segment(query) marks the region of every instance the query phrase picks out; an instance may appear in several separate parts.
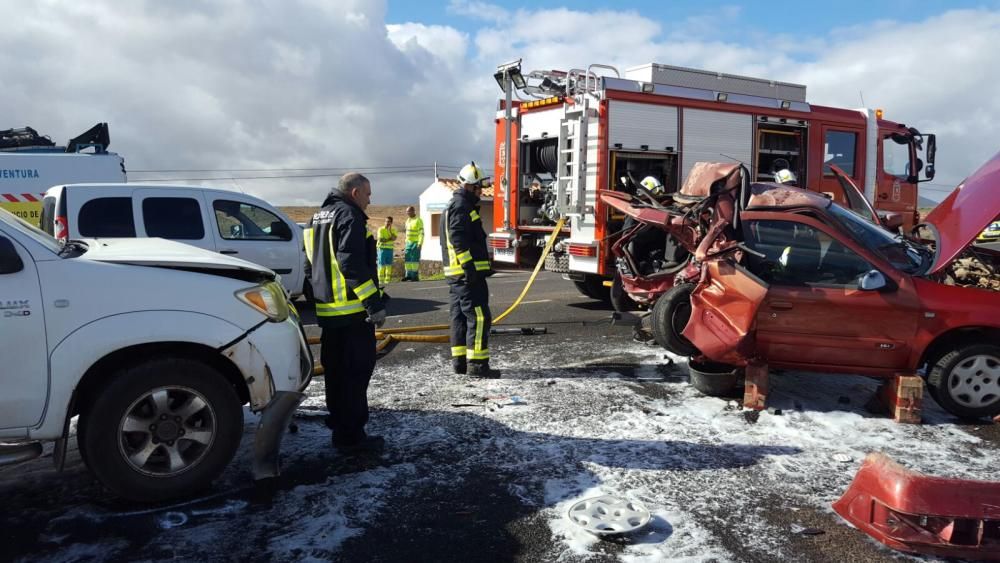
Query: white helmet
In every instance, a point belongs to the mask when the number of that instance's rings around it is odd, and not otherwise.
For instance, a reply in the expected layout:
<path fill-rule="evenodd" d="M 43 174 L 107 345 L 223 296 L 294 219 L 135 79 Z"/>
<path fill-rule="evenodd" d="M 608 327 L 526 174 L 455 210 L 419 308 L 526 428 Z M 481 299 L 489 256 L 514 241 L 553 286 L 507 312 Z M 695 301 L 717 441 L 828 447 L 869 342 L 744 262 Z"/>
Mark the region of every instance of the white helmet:
<path fill-rule="evenodd" d="M 797 177 L 791 170 L 787 169 L 781 169 L 775 173 L 775 182 L 781 184 L 789 184 L 794 186 L 797 185 Z"/>
<path fill-rule="evenodd" d="M 489 179 L 479 167 L 474 162 L 470 162 L 461 169 L 457 176 L 457 180 L 462 184 L 475 185 L 485 185 L 489 183 Z"/>
<path fill-rule="evenodd" d="M 658 178 L 651 176 L 647 176 L 639 183 L 644 187 L 655 195 L 659 196 L 664 194 L 665 190 L 663 185 Z"/>

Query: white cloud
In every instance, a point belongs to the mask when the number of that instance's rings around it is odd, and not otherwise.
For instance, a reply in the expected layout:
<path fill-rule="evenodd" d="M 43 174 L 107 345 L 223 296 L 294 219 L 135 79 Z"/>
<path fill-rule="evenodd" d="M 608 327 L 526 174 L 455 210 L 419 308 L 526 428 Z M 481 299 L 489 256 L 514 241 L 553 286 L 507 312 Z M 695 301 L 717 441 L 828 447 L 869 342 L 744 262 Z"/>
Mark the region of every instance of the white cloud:
<path fill-rule="evenodd" d="M 497 63 L 523 57 L 527 68 L 573 68 L 600 62 L 623 68 L 652 61 L 805 83 L 811 102 L 857 108 L 861 90 L 868 106 L 885 108 L 887 118 L 939 134 L 939 182 L 959 180 L 997 150 L 1000 98 L 993 95 L 992 77 L 1000 75 L 1000 58 L 995 56 L 994 39 L 1000 36 L 1000 13 L 986 10 L 952 11 L 917 23 L 875 22 L 806 37 L 742 29 L 740 8 L 734 7 L 676 22 L 657 22 L 635 11 L 548 9 L 509 10 L 483 2 L 454 0 L 447 10 L 479 23 L 462 29 L 419 22 L 387 23 L 383 0 L 257 2 L 180 0 L 169 2 L 23 2 L 0 0 L 0 18 L 18 24 L 8 26 L 0 59 L 6 120 L 0 128 L 29 125 L 62 141 L 101 120 L 111 123 L 113 148 L 123 154 L 130 169 L 311 168 L 339 166 L 393 166 L 490 160 L 497 89 L 491 75 Z M 236 182 L 238 186 L 277 203 L 317 203 L 336 178 Z M 431 179 L 428 171 L 404 175 L 373 175 L 376 202 L 412 202 Z M 177 173 L 173 177 L 202 177 L 206 174 Z"/>

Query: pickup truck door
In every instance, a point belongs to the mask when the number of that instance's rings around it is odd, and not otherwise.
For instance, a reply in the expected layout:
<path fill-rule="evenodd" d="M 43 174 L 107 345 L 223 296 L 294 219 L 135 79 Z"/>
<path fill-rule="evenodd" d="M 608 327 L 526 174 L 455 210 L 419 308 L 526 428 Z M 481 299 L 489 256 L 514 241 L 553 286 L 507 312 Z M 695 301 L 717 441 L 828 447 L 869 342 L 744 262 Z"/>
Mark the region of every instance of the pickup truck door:
<path fill-rule="evenodd" d="M 136 189 L 133 196 L 134 215 L 137 219 L 136 224 L 137 235 L 141 237 L 156 237 L 168 239 L 205 249 L 215 251 L 215 240 L 212 233 L 208 232 L 209 214 L 202 194 L 195 190 L 183 189 Z"/>
<path fill-rule="evenodd" d="M 0 230 L 0 435 L 9 435 L 5 430 L 34 426 L 40 421 L 48 390 L 48 364 L 45 322 L 39 276 L 32 256 L 23 245 Z"/>
<path fill-rule="evenodd" d="M 231 197 L 206 194 L 211 212 L 211 223 L 216 246 L 220 253 L 231 255 L 267 267 L 281 276 L 282 282 L 289 292 L 297 294 L 302 291 L 305 257 L 302 242 L 301 229 L 294 223 L 271 210 L 254 203 L 240 200 L 237 193 Z"/>
<path fill-rule="evenodd" d="M 756 355 L 752 330 L 757 310 L 763 302 L 768 290 L 767 284 L 728 258 L 705 261 L 702 280 L 691 294 L 691 317 L 682 334 L 707 357 L 716 362 L 741 365 Z"/>

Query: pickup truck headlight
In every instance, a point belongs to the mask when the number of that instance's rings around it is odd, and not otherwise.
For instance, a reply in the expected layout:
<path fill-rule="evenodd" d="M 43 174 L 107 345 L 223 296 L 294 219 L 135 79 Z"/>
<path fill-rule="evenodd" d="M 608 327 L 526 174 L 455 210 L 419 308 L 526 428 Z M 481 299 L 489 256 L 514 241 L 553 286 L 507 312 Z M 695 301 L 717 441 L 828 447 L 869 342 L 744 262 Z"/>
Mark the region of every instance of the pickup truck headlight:
<path fill-rule="evenodd" d="M 235 295 L 239 300 L 268 317 L 273 322 L 283 322 L 289 316 L 289 305 L 286 299 L 283 287 L 277 282 L 269 282 L 269 283 L 235 292 Z"/>

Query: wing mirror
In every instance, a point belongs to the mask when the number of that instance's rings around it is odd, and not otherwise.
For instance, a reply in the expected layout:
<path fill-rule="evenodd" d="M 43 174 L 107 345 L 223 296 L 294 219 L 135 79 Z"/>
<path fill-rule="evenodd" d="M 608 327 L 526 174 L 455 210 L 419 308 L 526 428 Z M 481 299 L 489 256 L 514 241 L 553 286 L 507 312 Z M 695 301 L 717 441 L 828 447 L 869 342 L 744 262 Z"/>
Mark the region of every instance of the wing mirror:
<path fill-rule="evenodd" d="M 879 291 L 888 287 L 888 283 L 884 275 L 880 272 L 876 270 L 871 270 L 863 275 L 859 283 L 859 288 L 864 291 Z"/>
<path fill-rule="evenodd" d="M 17 273 L 24 269 L 24 265 L 20 256 L 17 252 L 12 242 L 6 238 L 0 237 L 0 275 Z"/>

